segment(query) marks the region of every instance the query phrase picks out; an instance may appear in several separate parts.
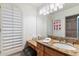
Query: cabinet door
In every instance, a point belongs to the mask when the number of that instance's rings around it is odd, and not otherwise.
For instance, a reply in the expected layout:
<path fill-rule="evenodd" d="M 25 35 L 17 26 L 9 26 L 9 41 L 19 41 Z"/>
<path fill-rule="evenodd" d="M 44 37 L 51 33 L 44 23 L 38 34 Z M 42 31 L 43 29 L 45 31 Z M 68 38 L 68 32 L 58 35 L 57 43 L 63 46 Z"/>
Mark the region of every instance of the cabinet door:
<path fill-rule="evenodd" d="M 47 56 L 64 56 L 66 55 L 62 53 L 53 49 L 46 47 L 45 46 L 45 50 L 44 55 Z"/>
<path fill-rule="evenodd" d="M 39 49 L 37 51 L 37 55 L 39 56 L 43 56 L 43 50 Z"/>
<path fill-rule="evenodd" d="M 37 55 L 39 56 L 43 56 L 44 52 L 44 46 L 42 44 L 38 43 L 37 44 Z"/>

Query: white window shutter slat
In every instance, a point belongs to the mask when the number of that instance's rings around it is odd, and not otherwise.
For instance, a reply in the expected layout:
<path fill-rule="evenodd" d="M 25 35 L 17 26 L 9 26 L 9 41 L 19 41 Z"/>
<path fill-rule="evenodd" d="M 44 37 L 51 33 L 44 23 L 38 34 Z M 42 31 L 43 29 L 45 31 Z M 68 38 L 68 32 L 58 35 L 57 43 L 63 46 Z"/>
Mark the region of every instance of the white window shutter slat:
<path fill-rule="evenodd" d="M 22 39 L 23 41 L 22 36 L 22 17 L 20 9 L 16 7 L 17 6 L 10 4 L 12 5 L 8 4 L 3 4 L 1 7 L 1 54 L 4 55 L 9 55 L 13 53 L 15 53 L 22 50 Z"/>

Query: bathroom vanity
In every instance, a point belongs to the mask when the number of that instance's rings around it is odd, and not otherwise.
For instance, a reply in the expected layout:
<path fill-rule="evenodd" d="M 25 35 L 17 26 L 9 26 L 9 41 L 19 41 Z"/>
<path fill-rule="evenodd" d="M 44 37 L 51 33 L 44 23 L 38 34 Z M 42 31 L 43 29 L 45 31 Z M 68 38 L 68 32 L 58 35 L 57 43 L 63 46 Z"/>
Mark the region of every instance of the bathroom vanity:
<path fill-rule="evenodd" d="M 39 42 L 37 42 L 37 52 L 38 56 L 65 56 L 69 55 L 62 52 L 50 47 L 50 45 L 48 46 L 49 45 L 45 45 Z"/>
<path fill-rule="evenodd" d="M 79 55 L 79 49 L 75 48 L 77 49 L 72 49 L 71 47 L 71 50 L 68 46 L 69 49 L 61 48 L 60 46 L 60 48 L 54 45 L 56 43 L 58 43 L 58 41 L 57 40 L 53 40 L 52 38 L 52 41 L 48 43 L 46 43 L 41 40 L 34 40 L 36 41 L 32 40 L 26 41 L 28 42 L 28 46 L 29 46 L 36 50 L 37 51 L 37 55 L 40 56 L 75 56 Z M 59 43 L 59 44 L 60 44 L 61 43 Z M 65 43 L 65 45 L 66 45 L 66 44 Z M 78 46 L 79 48 L 79 45 Z M 73 46 L 73 48 L 74 48 L 74 47 Z"/>

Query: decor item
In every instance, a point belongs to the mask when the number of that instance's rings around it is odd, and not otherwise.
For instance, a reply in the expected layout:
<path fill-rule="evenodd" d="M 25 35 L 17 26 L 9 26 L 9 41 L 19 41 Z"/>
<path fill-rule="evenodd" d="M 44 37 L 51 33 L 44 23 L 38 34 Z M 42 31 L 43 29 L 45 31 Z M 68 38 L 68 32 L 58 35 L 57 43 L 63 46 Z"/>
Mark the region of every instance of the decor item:
<path fill-rule="evenodd" d="M 56 30 L 61 30 L 61 20 L 54 20 L 53 23 L 53 29 Z"/>

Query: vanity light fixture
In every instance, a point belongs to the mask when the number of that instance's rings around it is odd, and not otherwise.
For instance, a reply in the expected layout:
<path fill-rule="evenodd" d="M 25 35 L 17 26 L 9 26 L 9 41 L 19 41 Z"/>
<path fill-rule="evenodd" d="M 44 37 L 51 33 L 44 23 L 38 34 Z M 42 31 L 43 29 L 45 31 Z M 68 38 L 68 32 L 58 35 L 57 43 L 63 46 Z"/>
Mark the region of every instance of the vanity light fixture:
<path fill-rule="evenodd" d="M 57 11 L 57 4 L 54 4 L 54 6 L 53 10 L 56 11 Z"/>
<path fill-rule="evenodd" d="M 51 4 L 49 5 L 50 9 L 54 9 L 54 4 Z"/>
<path fill-rule="evenodd" d="M 54 8 L 54 4 L 50 4 L 49 7 L 49 9 L 50 7 L 49 12 L 52 13 Z"/>
<path fill-rule="evenodd" d="M 45 13 L 43 13 L 43 15 L 48 15 Z"/>
<path fill-rule="evenodd" d="M 51 3 L 53 4 L 48 4 L 42 8 L 40 9 L 39 14 L 42 15 L 46 15 L 52 13 L 61 9 L 63 9 L 63 7 L 64 3 Z"/>
<path fill-rule="evenodd" d="M 45 15 L 49 14 L 49 12 L 47 11 L 44 13 L 42 14 Z"/>

